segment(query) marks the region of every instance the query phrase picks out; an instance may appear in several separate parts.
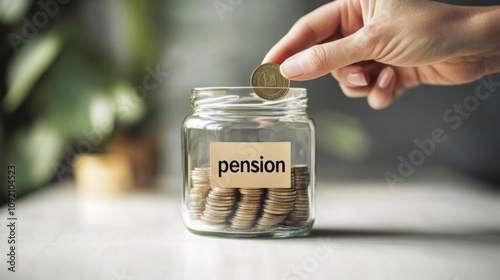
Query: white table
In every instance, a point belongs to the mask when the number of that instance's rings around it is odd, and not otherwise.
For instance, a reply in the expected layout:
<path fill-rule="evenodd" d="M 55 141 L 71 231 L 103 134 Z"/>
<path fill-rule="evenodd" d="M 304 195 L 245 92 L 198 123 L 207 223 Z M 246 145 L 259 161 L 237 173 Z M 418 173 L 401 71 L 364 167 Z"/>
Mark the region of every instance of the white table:
<path fill-rule="evenodd" d="M 124 194 L 93 197 L 79 194 L 71 181 L 54 185 L 20 200 L 17 206 L 18 226 L 18 261 L 15 273 L 7 271 L 6 207 L 0 208 L 1 229 L 0 234 L 0 279 L 96 279 L 117 280 L 136 279 L 399 279 L 437 279 L 441 280 L 486 279 L 500 279 L 500 195 L 483 184 L 466 178 L 447 170 L 433 169 L 435 171 L 422 171 L 406 184 L 392 191 L 384 181 L 344 182 L 319 182 L 317 186 L 317 217 L 313 232 L 309 237 L 289 239 L 229 239 L 198 236 L 189 232 L 183 225 L 180 206 L 180 178 L 162 181 L 163 188 Z"/>

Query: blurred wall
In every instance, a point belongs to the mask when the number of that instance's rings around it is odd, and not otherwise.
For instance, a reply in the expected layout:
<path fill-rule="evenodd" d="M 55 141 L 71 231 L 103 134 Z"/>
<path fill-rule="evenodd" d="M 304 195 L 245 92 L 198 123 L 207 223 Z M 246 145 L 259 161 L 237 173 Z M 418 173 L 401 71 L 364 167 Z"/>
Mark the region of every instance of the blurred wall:
<path fill-rule="evenodd" d="M 496 86 L 489 97 L 483 101 L 466 117 L 460 117 L 460 124 L 457 128 L 456 112 L 449 113 L 455 105 L 470 101 L 481 82 L 449 87 L 423 86 L 410 90 L 385 111 L 375 111 L 369 108 L 365 99 L 349 99 L 343 95 L 336 81 L 329 75 L 313 81 L 291 83 L 296 87 L 306 87 L 309 92 L 309 114 L 316 120 L 318 141 L 317 161 L 319 179 L 331 176 L 346 179 L 359 179 L 365 177 L 384 179 L 384 172 L 388 171 L 396 173 L 402 157 L 408 160 L 411 153 L 418 148 L 414 141 L 430 138 L 434 129 L 442 129 L 447 137 L 445 142 L 436 144 L 435 152 L 425 157 L 423 164 L 415 167 L 414 174 L 418 174 L 418 169 L 436 162 L 453 167 L 494 183 L 500 184 L 500 110 L 500 87 Z M 213 1 L 173 1 L 167 1 L 162 24 L 166 26 L 167 40 L 161 60 L 171 75 L 163 85 L 162 94 L 157 97 L 161 112 L 165 173 L 180 175 L 180 128 L 183 118 L 190 113 L 189 97 L 191 88 L 209 86 L 245 86 L 249 84 L 249 77 L 253 69 L 260 64 L 265 54 L 289 29 L 300 16 L 329 1 L 289 1 L 285 0 L 269 1 L 217 1 L 231 6 L 223 13 L 218 13 Z M 475 1 L 474 4 L 498 4 L 498 1 Z M 489 79 L 500 82 L 500 75 L 494 75 Z M 448 119 L 442 116 L 448 112 Z M 465 5 L 469 1 L 460 1 Z M 456 117 L 452 122 L 449 117 Z"/>

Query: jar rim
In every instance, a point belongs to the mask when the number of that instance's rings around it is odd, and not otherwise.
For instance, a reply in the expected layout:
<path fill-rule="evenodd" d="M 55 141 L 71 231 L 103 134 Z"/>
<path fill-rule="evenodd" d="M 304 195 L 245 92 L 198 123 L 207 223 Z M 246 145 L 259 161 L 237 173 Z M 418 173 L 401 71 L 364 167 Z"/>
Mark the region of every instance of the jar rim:
<path fill-rule="evenodd" d="M 191 99 L 192 107 L 202 109 L 236 109 L 243 110 L 247 109 L 270 110 L 279 110 L 302 109 L 307 107 L 307 88 L 289 88 L 289 89 L 285 96 L 275 100 L 267 100 L 259 97 L 253 90 L 258 87 L 240 86 L 242 87 L 200 87 L 192 89 Z M 274 87 L 259 87 L 257 88 L 278 89 Z"/>
<path fill-rule="evenodd" d="M 240 90 L 247 89 L 251 90 L 254 88 L 260 88 L 275 89 L 278 87 L 260 87 L 242 86 L 221 86 L 217 87 L 196 87 L 191 90 L 194 91 L 204 91 L 223 90 L 229 90 L 227 89 L 236 90 Z M 288 89 L 295 91 L 302 91 L 306 92 L 308 90 L 305 88 L 295 87 L 291 87 Z"/>

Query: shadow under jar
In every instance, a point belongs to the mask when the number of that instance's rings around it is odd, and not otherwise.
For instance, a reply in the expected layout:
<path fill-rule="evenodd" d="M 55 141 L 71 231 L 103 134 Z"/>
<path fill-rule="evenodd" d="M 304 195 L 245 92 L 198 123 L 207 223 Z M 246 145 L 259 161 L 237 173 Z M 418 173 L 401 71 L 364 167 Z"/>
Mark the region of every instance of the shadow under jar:
<path fill-rule="evenodd" d="M 311 230 L 314 220 L 315 164 L 315 129 L 312 119 L 306 114 L 307 100 L 306 88 L 291 88 L 286 96 L 278 100 L 269 101 L 259 98 L 250 87 L 229 87 L 227 88 L 196 88 L 192 90 L 191 100 L 192 112 L 185 120 L 182 126 L 182 155 L 183 183 L 182 202 L 184 223 L 189 230 L 198 234 L 232 237 L 270 237 L 281 238 L 307 235 Z"/>

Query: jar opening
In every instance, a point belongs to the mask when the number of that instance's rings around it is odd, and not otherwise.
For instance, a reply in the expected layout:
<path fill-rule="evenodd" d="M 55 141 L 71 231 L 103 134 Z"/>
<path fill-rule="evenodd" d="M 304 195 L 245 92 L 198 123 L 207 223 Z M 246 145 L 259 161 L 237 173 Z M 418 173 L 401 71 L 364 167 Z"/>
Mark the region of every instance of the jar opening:
<path fill-rule="evenodd" d="M 212 88 L 193 88 L 191 96 L 191 102 L 193 109 L 227 109 L 250 110 L 284 110 L 305 109 L 307 106 L 307 92 L 305 88 L 290 88 L 287 94 L 282 98 L 275 100 L 266 100 L 259 97 L 251 87 L 214 87 Z"/>

